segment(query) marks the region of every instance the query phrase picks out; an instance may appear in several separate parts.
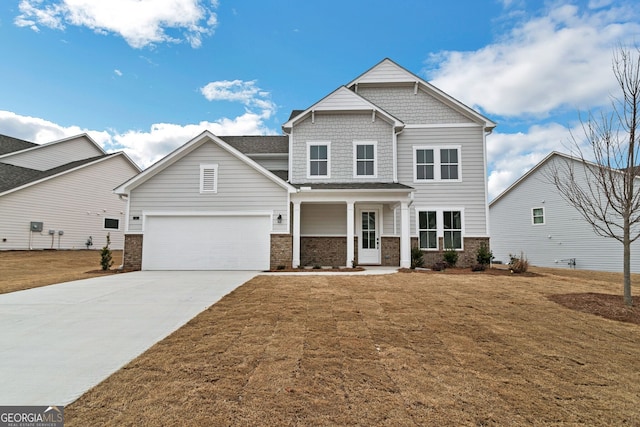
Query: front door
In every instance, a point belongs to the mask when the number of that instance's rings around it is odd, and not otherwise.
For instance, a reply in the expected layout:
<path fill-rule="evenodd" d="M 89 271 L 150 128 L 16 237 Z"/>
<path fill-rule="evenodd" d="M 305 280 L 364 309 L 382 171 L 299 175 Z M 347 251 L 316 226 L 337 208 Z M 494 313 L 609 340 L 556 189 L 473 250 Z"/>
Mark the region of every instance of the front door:
<path fill-rule="evenodd" d="M 358 259 L 358 264 L 380 264 L 380 232 L 379 228 L 380 220 L 380 210 L 376 208 L 372 209 L 361 209 L 359 212 L 359 218 Z"/>

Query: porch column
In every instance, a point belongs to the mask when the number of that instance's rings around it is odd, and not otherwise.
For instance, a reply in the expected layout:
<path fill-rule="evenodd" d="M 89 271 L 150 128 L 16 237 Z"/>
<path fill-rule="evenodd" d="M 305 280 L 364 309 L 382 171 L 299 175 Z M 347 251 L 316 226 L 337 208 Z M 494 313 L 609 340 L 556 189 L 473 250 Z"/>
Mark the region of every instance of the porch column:
<path fill-rule="evenodd" d="M 300 208 L 301 206 L 299 201 L 293 201 L 293 226 L 292 249 L 293 253 L 292 260 L 292 267 L 296 268 L 300 266 Z"/>
<path fill-rule="evenodd" d="M 401 225 L 400 248 L 400 268 L 410 268 L 411 264 L 411 250 L 410 227 L 410 218 L 409 207 L 407 202 L 401 202 Z"/>
<path fill-rule="evenodd" d="M 346 247 L 347 249 L 346 266 L 348 268 L 352 267 L 352 262 L 355 261 L 354 240 L 355 227 L 354 224 L 354 202 L 350 201 L 347 204 L 347 242 Z"/>

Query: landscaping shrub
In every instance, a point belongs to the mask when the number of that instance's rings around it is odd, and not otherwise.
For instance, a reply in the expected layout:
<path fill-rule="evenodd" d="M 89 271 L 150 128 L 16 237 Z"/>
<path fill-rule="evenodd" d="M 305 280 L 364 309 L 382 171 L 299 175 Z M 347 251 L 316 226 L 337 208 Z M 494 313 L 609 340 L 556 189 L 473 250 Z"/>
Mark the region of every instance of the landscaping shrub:
<path fill-rule="evenodd" d="M 106 246 L 104 246 L 101 250 L 101 262 L 102 270 L 104 271 L 109 270 L 109 269 L 113 264 L 112 256 L 112 252 L 109 247 L 110 243 L 110 233 L 107 233 L 106 242 Z"/>
<path fill-rule="evenodd" d="M 418 267 L 423 267 L 424 263 L 424 255 L 421 249 L 417 247 L 413 247 L 411 251 L 411 269 L 420 268 Z"/>
<path fill-rule="evenodd" d="M 525 257 L 523 252 L 521 252 L 519 257 L 510 254 L 510 269 L 512 273 L 523 273 L 527 271 L 529 266 L 528 260 Z"/>
<path fill-rule="evenodd" d="M 446 269 L 446 263 L 442 262 L 436 262 L 431 268 L 432 271 L 442 271 Z"/>
<path fill-rule="evenodd" d="M 479 265 L 483 265 L 485 266 L 490 264 L 494 257 L 491 251 L 485 242 L 482 242 L 476 253 L 476 260 Z"/>
<path fill-rule="evenodd" d="M 476 264 L 470 269 L 475 272 L 481 271 L 485 271 L 486 269 L 486 264 Z"/>
<path fill-rule="evenodd" d="M 443 258 L 448 267 L 454 267 L 456 264 L 458 260 L 458 252 L 453 249 L 446 249 L 443 253 Z"/>

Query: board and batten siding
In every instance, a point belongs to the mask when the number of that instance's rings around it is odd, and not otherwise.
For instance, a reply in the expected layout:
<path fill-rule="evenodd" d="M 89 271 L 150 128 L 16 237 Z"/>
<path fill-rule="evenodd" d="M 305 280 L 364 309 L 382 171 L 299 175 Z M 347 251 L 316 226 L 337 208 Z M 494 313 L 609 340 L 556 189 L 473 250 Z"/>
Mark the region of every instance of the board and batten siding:
<path fill-rule="evenodd" d="M 508 262 L 510 254 L 520 256 L 521 251 L 532 265 L 544 267 L 570 268 L 568 259 L 576 258 L 576 268 L 603 271 L 622 272 L 623 268 L 622 262 L 623 250 L 622 244 L 614 239 L 598 236 L 575 208 L 562 199 L 555 186 L 548 181 L 547 173 L 551 158 L 514 187 L 490 205 L 491 247 L 497 261 Z M 632 243 L 631 256 L 631 268 L 633 273 L 640 273 L 640 242 Z M 532 208 L 543 208 L 545 223 L 533 225 Z M 581 168 L 580 163 L 576 162 L 576 168 Z"/>
<path fill-rule="evenodd" d="M 90 141 L 85 136 L 47 145 L 43 145 L 24 152 L 19 152 L 2 158 L 1 161 L 8 164 L 42 171 L 47 170 L 76 161 L 103 155 L 104 153 Z"/>
<path fill-rule="evenodd" d="M 293 169 L 290 173 L 291 183 L 317 182 L 322 183 L 338 182 L 342 183 L 361 182 L 393 182 L 393 132 L 392 125 L 378 117 L 372 123 L 372 113 L 364 113 L 339 114 L 317 113 L 313 124 L 310 117 L 296 124 L 293 133 L 292 164 Z M 362 177 L 354 178 L 354 141 L 377 141 L 377 174 L 376 178 Z M 307 142 L 330 142 L 330 178 L 307 178 Z"/>
<path fill-rule="evenodd" d="M 486 186 L 484 158 L 483 127 L 466 125 L 458 126 L 443 126 L 405 129 L 403 133 L 398 136 L 398 182 L 411 186 L 416 189 L 414 200 L 410 213 L 411 219 L 410 232 L 412 236 L 417 236 L 415 208 L 459 208 L 464 209 L 464 236 L 469 237 L 488 237 L 486 217 L 487 213 Z M 415 146 L 436 146 L 445 148 L 449 146 L 459 146 L 461 151 L 460 165 L 462 181 L 446 182 L 447 181 L 423 183 L 414 181 L 414 156 L 413 151 Z"/>
<path fill-rule="evenodd" d="M 143 230 L 143 211 L 176 211 L 199 212 L 273 211 L 273 232 L 288 233 L 288 191 L 253 168 L 249 165 L 212 142 L 206 142 L 131 191 L 129 207 L 129 232 L 139 232 Z M 217 193 L 200 194 L 200 165 L 218 164 Z M 277 216 L 282 214 L 282 224 L 277 223 Z"/>
<path fill-rule="evenodd" d="M 23 250 L 29 249 L 30 236 L 32 249 L 86 249 L 85 244 L 90 235 L 93 239 L 93 249 L 98 249 L 106 245 L 106 234 L 110 233 L 112 249 L 123 249 L 124 243 L 123 239 L 125 224 L 126 203 L 113 193 L 113 188 L 130 178 L 138 172 L 123 155 L 112 155 L 104 160 L 4 195 L 0 199 L 0 250 L 14 249 Z M 111 218 L 120 220 L 120 230 L 104 229 L 104 218 Z M 43 222 L 43 233 L 30 231 L 30 221 Z M 55 230 L 53 245 L 49 230 Z M 57 233 L 61 230 L 65 233 L 61 236 Z M 96 268 L 99 264 L 99 258 L 96 258 Z"/>

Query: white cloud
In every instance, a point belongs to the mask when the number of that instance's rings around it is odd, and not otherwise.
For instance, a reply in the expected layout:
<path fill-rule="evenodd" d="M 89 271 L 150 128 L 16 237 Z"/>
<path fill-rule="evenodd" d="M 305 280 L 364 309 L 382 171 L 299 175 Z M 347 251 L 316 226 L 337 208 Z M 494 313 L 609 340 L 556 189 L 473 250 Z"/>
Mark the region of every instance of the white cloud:
<path fill-rule="evenodd" d="M 114 72 L 117 76 L 121 77 L 123 74 L 119 69 L 115 69 Z"/>
<path fill-rule="evenodd" d="M 550 10 L 545 16 L 536 17 L 520 23 L 498 41 L 476 51 L 468 52 L 445 51 L 431 56 L 427 62 L 436 69 L 427 72 L 435 85 L 471 106 L 480 108 L 488 114 L 509 117 L 525 115 L 544 116 L 557 109 L 572 109 L 605 105 L 608 101 L 608 95 L 615 90 L 616 84 L 611 71 L 611 53 L 618 43 L 632 42 L 640 37 L 640 25 L 634 8 L 621 6 L 608 9 L 583 12 L 573 5 L 562 5 Z"/>
<path fill-rule="evenodd" d="M 118 133 L 114 131 L 100 131 L 84 129 L 77 126 L 64 127 L 40 118 L 19 115 L 12 112 L 0 110 L 0 133 L 37 143 L 45 143 L 84 133 L 89 135 L 108 152 L 123 151 L 142 168 L 147 167 L 205 130 L 208 130 L 217 135 L 247 135 L 276 134 L 275 130 L 268 128 L 265 124 L 261 115 L 248 112 L 235 118 L 225 118 L 212 122 L 203 121 L 196 124 L 179 125 L 166 123 L 153 124 L 148 131 L 136 131 L 132 130 L 122 133 Z"/>
<path fill-rule="evenodd" d="M 235 80 L 223 80 L 209 83 L 200 89 L 203 96 L 210 101 L 224 101 L 239 102 L 250 108 L 256 108 L 262 111 L 261 116 L 266 119 L 270 117 L 276 110 L 276 106 L 270 99 L 270 93 L 263 90 L 256 86 L 256 80 L 249 81 Z"/>
<path fill-rule="evenodd" d="M 88 27 L 98 33 L 114 33 L 123 37 L 133 48 L 141 48 L 151 44 L 167 42 L 177 43 L 185 39 L 194 49 L 202 45 L 202 37 L 212 34 L 217 25 L 217 16 L 214 10 L 218 5 L 217 1 L 193 0 L 21 0 L 19 4 L 20 13 L 14 20 L 15 24 L 22 27 L 29 27 L 38 32 L 40 25 L 61 31 L 68 25 Z M 182 35 L 169 35 L 166 30 L 179 30 Z"/>

